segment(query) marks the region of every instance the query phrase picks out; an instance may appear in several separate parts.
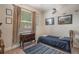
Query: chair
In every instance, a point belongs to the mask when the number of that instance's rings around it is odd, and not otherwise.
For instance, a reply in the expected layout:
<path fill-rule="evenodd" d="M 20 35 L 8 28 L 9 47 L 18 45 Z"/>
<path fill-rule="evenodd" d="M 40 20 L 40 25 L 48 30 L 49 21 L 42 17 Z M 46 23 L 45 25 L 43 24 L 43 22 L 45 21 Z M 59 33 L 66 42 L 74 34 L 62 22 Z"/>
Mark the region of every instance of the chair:
<path fill-rule="evenodd" d="M 5 48 L 4 43 L 2 39 L 0 39 L 0 54 L 4 54 L 4 46 Z"/>

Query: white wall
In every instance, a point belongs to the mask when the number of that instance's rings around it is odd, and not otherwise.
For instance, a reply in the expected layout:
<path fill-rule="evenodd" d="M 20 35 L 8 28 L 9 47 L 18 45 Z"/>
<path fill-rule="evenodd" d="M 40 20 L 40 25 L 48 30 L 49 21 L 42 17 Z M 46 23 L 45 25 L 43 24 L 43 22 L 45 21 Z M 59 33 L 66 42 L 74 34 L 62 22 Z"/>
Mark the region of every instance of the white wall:
<path fill-rule="evenodd" d="M 44 21 L 44 15 L 42 14 L 40 15 L 36 15 L 39 17 L 37 18 L 36 19 L 36 40 L 38 40 L 39 36 L 44 35 L 45 34 Z"/>
<path fill-rule="evenodd" d="M 12 5 L 8 5 L 4 4 L 6 5 L 0 5 L 0 22 L 2 22 L 1 31 L 2 29 L 2 39 L 4 40 L 5 48 L 6 49 L 12 46 L 12 35 L 13 29 L 12 31 L 13 26 L 13 22 L 12 24 L 6 24 L 6 8 L 13 10 L 13 9 Z"/>
<path fill-rule="evenodd" d="M 65 8 L 65 6 L 61 8 L 57 11 L 57 13 L 53 15 L 52 12 L 52 10 L 50 10 L 44 13 L 44 21 L 43 19 L 44 23 L 44 27 L 43 27 L 45 30 L 44 29 L 45 33 L 45 34 L 59 36 L 69 36 L 69 30 L 75 30 L 79 31 L 79 11 L 78 12 L 74 12 L 74 10 L 78 9 L 79 10 L 78 7 L 79 6 L 73 6 L 75 7 L 71 6 L 70 7 L 66 6 Z M 72 19 L 73 21 L 72 20 L 73 24 L 70 24 L 58 25 L 58 16 L 63 16 L 63 13 L 66 13 L 68 16 L 68 14 L 72 14 Z M 49 17 L 54 17 L 55 23 L 54 25 L 45 25 L 45 18 L 51 18 Z M 68 8 L 67 9 L 67 7 L 68 7 Z"/>

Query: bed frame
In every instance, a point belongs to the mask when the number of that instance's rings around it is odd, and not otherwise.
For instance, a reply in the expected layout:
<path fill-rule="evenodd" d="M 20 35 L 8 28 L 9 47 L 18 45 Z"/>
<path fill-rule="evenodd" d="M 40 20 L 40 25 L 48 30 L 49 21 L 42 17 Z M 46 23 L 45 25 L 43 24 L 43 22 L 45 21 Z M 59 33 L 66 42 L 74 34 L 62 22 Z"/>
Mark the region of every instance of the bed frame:
<path fill-rule="evenodd" d="M 72 30 L 70 30 L 70 47 L 72 48 L 73 47 L 73 43 L 74 31 Z"/>
<path fill-rule="evenodd" d="M 71 30 L 70 32 L 71 44 L 71 48 L 75 48 L 73 47 L 78 48 L 79 48 L 79 32 L 77 31 L 75 31 Z"/>

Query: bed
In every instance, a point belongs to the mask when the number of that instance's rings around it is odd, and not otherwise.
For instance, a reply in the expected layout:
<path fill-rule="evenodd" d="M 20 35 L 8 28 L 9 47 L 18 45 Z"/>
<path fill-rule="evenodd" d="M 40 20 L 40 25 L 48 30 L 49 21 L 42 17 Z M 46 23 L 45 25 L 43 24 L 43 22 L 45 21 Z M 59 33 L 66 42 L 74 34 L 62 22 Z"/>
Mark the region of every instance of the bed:
<path fill-rule="evenodd" d="M 69 37 L 65 37 L 61 39 L 58 38 L 60 37 L 53 36 L 47 35 L 49 36 L 40 36 L 38 40 L 38 44 L 40 42 L 53 47 L 60 49 L 67 52 L 71 52 L 70 45 L 70 38 Z"/>
<path fill-rule="evenodd" d="M 40 36 L 37 42 L 37 44 L 35 44 L 35 45 L 24 49 L 24 52 L 27 54 L 70 54 L 71 53 L 70 50 L 70 38 L 66 37 L 65 37 L 61 39 L 58 38 L 60 37 L 53 36 L 47 35 L 49 36 Z"/>

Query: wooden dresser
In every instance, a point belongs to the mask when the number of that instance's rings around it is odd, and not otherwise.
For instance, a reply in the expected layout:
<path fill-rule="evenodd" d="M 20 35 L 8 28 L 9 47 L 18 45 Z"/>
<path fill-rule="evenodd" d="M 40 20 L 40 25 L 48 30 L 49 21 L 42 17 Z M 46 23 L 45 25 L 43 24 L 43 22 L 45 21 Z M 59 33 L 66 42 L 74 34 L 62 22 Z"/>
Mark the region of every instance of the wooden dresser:
<path fill-rule="evenodd" d="M 20 34 L 20 48 L 22 46 L 24 49 L 24 43 L 27 42 L 34 40 L 35 40 L 35 33 L 31 33 L 27 34 Z"/>

